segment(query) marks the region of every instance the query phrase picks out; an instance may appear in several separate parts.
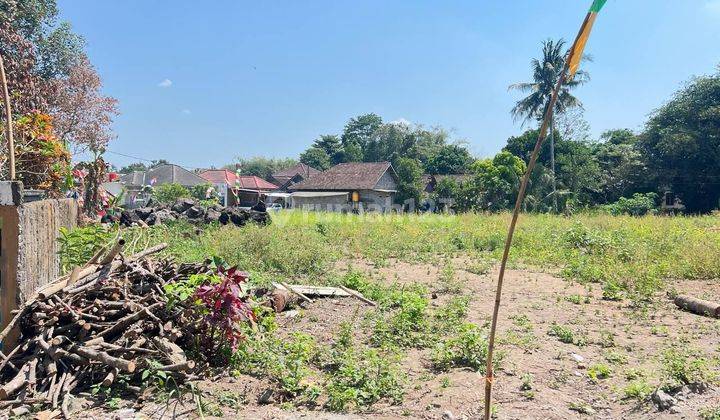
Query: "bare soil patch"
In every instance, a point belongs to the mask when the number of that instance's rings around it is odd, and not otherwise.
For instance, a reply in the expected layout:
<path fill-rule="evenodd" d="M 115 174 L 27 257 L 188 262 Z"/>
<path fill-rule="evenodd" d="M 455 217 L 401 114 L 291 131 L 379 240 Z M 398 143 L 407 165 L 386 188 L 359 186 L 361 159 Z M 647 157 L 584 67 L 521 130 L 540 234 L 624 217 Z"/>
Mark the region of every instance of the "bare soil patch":
<path fill-rule="evenodd" d="M 712 387 L 702 393 L 680 392 L 674 408 L 660 412 L 651 402 L 624 398 L 624 390 L 638 371 L 653 385 L 662 374 L 661 354 L 672 342 L 702 350 L 710 357 L 716 356 L 720 345 L 720 321 L 681 311 L 664 295 L 643 309 L 631 308 L 628 301 L 603 301 L 599 285 L 580 285 L 548 274 L 526 270 L 511 270 L 507 273 L 499 325 L 500 349 L 504 357 L 495 381 L 494 399 L 498 418 L 697 418 L 701 408 L 720 406 L 720 389 Z M 484 376 L 468 369 L 455 369 L 439 374 L 429 368 L 430 349 L 407 351 L 402 363 L 407 378 L 405 400 L 399 405 L 376 403 L 367 413 L 335 414 L 316 409 L 295 407 L 277 400 L 265 405 L 258 402 L 261 394 L 274 385 L 268 380 L 242 375 L 236 377 L 222 376 L 196 384 L 205 402 L 213 408 L 205 417 L 276 419 L 438 418 L 451 413 L 454 418 L 478 419 L 482 412 Z M 296 331 L 309 333 L 320 343 L 331 343 L 342 321 L 356 323 L 357 339 L 363 339 L 361 324 L 366 313 L 374 310 L 353 298 L 319 299 L 305 309 L 277 315 L 281 335 L 289 335 Z M 442 267 L 437 264 L 390 261 L 378 268 L 368 261 L 357 260 L 337 263 L 337 271 L 345 270 L 349 263 L 356 269 L 368 272 L 374 279 L 387 283 L 427 285 L 430 291 L 438 290 Z M 496 267 L 481 276 L 468 272 L 471 260 L 453 259 L 454 278 L 460 286 L 460 293 L 471 297 L 468 320 L 481 325 L 489 321 L 495 289 Z M 182 401 L 173 401 L 168 409 L 159 403 L 136 404 L 128 400 L 119 402 L 120 410 L 110 410 L 106 407 L 82 408 L 77 418 L 110 418 L 127 415 L 196 417 L 195 405 L 188 394 Z M 720 298 L 720 283 L 709 281 L 672 281 L 674 289 L 716 299 Z M 548 333 L 554 324 L 565 326 L 574 333 L 577 343 L 564 343 Z M 602 364 L 610 368 L 607 378 L 591 378 L 591 367 Z M 453 293 L 438 292 L 431 304 L 438 305 L 450 298 Z M 75 400 L 76 409 L 82 407 L 83 400 Z"/>

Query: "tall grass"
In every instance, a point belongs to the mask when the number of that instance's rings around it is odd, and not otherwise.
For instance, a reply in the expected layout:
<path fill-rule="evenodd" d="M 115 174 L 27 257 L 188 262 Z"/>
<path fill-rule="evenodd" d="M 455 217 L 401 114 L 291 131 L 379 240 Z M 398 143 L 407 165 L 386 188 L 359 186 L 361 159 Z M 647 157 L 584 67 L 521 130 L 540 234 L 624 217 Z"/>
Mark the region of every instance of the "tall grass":
<path fill-rule="evenodd" d="M 343 259 L 363 258 L 378 263 L 394 259 L 409 261 L 439 261 L 448 257 L 463 256 L 496 261 L 500 258 L 510 214 L 416 215 L 344 215 L 332 213 L 308 213 L 290 211 L 273 214 L 273 223 L 265 228 L 252 225 L 242 227 L 206 227 L 201 233 L 183 223 L 149 229 L 137 243 L 149 244 L 165 241 L 170 243 L 169 253 L 183 260 L 197 260 L 209 255 L 218 255 L 230 262 L 261 276 L 302 277 L 318 278 L 325 275 L 333 262 Z M 525 214 L 521 218 L 510 257 L 513 266 L 528 266 L 553 272 L 575 281 L 604 283 L 644 298 L 663 287 L 665 281 L 676 279 L 720 279 L 720 218 L 716 216 L 690 217 L 579 215 L 571 217 Z"/>

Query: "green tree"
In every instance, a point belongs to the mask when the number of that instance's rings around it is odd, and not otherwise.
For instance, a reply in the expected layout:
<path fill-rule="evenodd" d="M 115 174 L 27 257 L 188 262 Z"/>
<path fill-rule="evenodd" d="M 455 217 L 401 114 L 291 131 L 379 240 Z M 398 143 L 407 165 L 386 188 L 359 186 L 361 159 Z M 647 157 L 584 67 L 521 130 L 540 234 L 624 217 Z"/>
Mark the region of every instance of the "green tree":
<path fill-rule="evenodd" d="M 656 189 L 652 182 L 642 151 L 638 148 L 637 137 L 631 130 L 623 129 L 609 130 L 601 134 L 600 141 L 594 147 L 594 155 L 600 169 L 600 182 L 601 195 L 596 201 L 610 203 L 616 201 L 622 197 L 628 197 L 636 192 L 648 192 Z"/>
<path fill-rule="evenodd" d="M 373 138 L 383 123 L 381 117 L 373 113 L 365 114 L 350 119 L 345 127 L 341 138 L 343 146 L 347 148 L 349 144 L 354 144 L 360 147 L 360 150 L 365 150 L 367 145 Z"/>
<path fill-rule="evenodd" d="M 128 174 L 134 172 L 140 172 L 148 170 L 145 164 L 140 162 L 136 162 L 123 167 L 120 169 L 119 173 L 124 174 Z"/>
<path fill-rule="evenodd" d="M 449 145 L 443 145 L 433 157 L 431 157 L 426 166 L 426 172 L 433 174 L 462 174 L 467 172 L 474 159 L 465 147 L 454 144 Z"/>
<path fill-rule="evenodd" d="M 295 159 L 289 158 L 277 158 L 254 157 L 250 158 L 238 158 L 237 163 L 224 166 L 224 168 L 234 171 L 239 170 L 241 175 L 256 176 L 266 180 L 270 180 L 272 175 L 273 174 L 296 165 L 299 162 Z"/>
<path fill-rule="evenodd" d="M 461 211 L 500 211 L 509 208 L 514 203 L 519 189 L 520 179 L 526 168 L 525 164 L 521 159 L 506 151 L 502 151 L 492 159 L 484 159 L 476 161 L 471 167 L 473 177 L 470 181 L 462 182 L 458 187 L 456 198 L 456 208 Z"/>
<path fill-rule="evenodd" d="M 190 191 L 182 185 L 175 183 L 169 183 L 167 184 L 162 184 L 153 188 L 152 199 L 161 204 L 169 204 L 174 203 L 177 199 L 182 198 L 191 197 Z"/>
<path fill-rule="evenodd" d="M 167 165 L 171 163 L 168 160 L 164 159 L 159 159 L 157 160 L 152 160 L 148 166 L 148 170 L 156 168 L 160 166 Z"/>
<path fill-rule="evenodd" d="M 439 180 L 435 186 L 433 191 L 429 197 L 435 202 L 435 204 L 438 210 L 444 210 L 448 200 L 456 201 L 459 189 L 458 183 L 452 178 L 447 177 Z"/>
<path fill-rule="evenodd" d="M 707 212 L 717 207 L 720 196 L 720 69 L 717 74 L 694 78 L 669 101 L 652 115 L 639 139 L 639 145 L 645 156 L 651 172 L 661 187 L 667 187 L 677 194 L 690 212 Z"/>
<path fill-rule="evenodd" d="M 407 158 L 403 157 L 398 159 L 397 163 L 394 167 L 398 176 L 398 191 L 396 197 L 396 201 L 401 204 L 410 199 L 414 200 L 414 206 L 416 209 L 420 202 L 423 187 L 422 178 L 423 172 L 422 167 L 419 161 L 415 159 Z"/>
<path fill-rule="evenodd" d="M 300 162 L 319 170 L 324 171 L 332 166 L 332 161 L 330 157 L 325 150 L 315 147 L 311 147 L 300 155 Z"/>
<path fill-rule="evenodd" d="M 557 41 L 547 40 L 542 42 L 542 59 L 532 59 L 531 66 L 534 81 L 514 84 L 510 86 L 510 90 L 516 90 L 530 94 L 517 102 L 511 112 L 514 118 L 526 122 L 534 120 L 541 122 L 548 108 L 551 96 L 565 66 L 565 41 L 561 39 Z M 568 109 L 582 106 L 581 102 L 570 93 L 571 90 L 583 84 L 589 80 L 589 74 L 580 69 L 572 80 L 565 81 L 559 92 L 554 111 L 555 116 L 562 114 Z M 550 125 L 550 169 L 553 180 L 553 193 L 555 192 L 555 164 L 554 137 L 555 131 L 552 119 Z M 558 194 L 553 194 L 555 201 Z M 554 206 L 557 211 L 557 200 Z"/>
<path fill-rule="evenodd" d="M 311 147 L 322 149 L 330 158 L 332 164 L 336 164 L 342 162 L 344 157 L 343 152 L 343 146 L 341 143 L 340 138 L 336 135 L 321 135 L 313 144 Z"/>

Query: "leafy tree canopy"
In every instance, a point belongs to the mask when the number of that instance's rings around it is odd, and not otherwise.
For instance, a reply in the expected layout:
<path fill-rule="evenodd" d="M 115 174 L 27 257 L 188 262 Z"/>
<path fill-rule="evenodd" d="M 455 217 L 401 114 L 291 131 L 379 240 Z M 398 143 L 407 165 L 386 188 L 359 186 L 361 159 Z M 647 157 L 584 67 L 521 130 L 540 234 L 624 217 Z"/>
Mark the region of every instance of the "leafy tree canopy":
<path fill-rule="evenodd" d="M 428 162 L 426 166 L 426 172 L 433 174 L 462 174 L 467 172 L 474 159 L 465 147 L 454 144 L 441 146 L 438 151 Z"/>
<path fill-rule="evenodd" d="M 227 165 L 223 168 L 235 171 L 240 170 L 241 175 L 246 175 L 255 176 L 267 180 L 271 179 L 272 174 L 291 167 L 297 164 L 297 160 L 290 158 L 275 158 L 253 157 L 251 158 L 238 158 L 238 159 L 236 164 Z"/>
<path fill-rule="evenodd" d="M 690 212 L 707 212 L 717 207 L 720 196 L 720 72 L 713 75 L 695 78 L 673 96 L 671 100 L 652 115 L 639 139 L 639 145 L 647 160 L 649 166 L 656 177 L 660 187 L 667 187 L 677 194 Z"/>
<path fill-rule="evenodd" d="M 320 148 L 316 147 L 312 147 L 303 152 L 300 156 L 300 162 L 319 170 L 324 171 L 332 166 L 332 162 L 331 158 L 326 151 Z"/>

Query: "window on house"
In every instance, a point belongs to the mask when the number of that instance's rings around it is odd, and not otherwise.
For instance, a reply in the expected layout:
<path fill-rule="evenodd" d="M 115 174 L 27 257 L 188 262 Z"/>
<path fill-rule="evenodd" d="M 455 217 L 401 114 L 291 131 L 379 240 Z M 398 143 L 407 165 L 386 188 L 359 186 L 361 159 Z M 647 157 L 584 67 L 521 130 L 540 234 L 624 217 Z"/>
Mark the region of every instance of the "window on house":
<path fill-rule="evenodd" d="M 674 206 L 675 202 L 675 196 L 673 193 L 667 192 L 665 195 L 665 205 L 670 207 Z"/>

